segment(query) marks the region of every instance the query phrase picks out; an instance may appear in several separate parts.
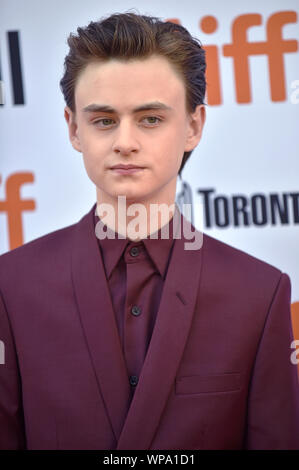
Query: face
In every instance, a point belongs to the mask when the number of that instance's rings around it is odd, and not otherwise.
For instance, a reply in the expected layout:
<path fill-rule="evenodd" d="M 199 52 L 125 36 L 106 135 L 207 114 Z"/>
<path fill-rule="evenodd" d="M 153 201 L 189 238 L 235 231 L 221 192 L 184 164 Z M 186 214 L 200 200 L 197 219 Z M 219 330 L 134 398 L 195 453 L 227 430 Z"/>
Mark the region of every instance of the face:
<path fill-rule="evenodd" d="M 203 105 L 198 106 L 194 113 L 189 115 L 186 110 L 185 85 L 172 66 L 163 56 L 153 56 L 144 60 L 139 59 L 122 62 L 114 59 L 104 63 L 90 63 L 81 73 L 75 86 L 75 98 L 76 114 L 65 106 L 65 116 L 69 129 L 69 136 L 73 147 L 83 155 L 84 163 L 88 176 L 97 188 L 98 202 L 116 203 L 118 195 L 125 196 L 128 202 L 138 202 L 173 203 L 175 199 L 176 183 L 184 152 L 192 150 L 199 142 L 205 118 L 205 109 Z M 135 165 L 140 168 L 136 171 L 120 171 L 111 168 L 116 165 Z"/>

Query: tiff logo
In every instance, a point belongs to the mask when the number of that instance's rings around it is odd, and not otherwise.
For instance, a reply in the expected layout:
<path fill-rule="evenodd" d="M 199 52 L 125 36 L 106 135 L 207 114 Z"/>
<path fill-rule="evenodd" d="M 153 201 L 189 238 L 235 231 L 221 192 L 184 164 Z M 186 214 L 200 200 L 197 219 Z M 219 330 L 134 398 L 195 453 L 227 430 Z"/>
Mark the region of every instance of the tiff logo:
<path fill-rule="evenodd" d="M 7 31 L 8 58 L 10 69 L 10 73 L 12 92 L 12 100 L 14 105 L 25 105 L 24 95 L 23 76 L 22 72 L 21 57 L 20 48 L 19 31 Z M 4 105 L 5 101 L 4 82 L 2 78 L 1 67 L 1 62 L 0 64 L 0 105 Z"/>
<path fill-rule="evenodd" d="M 298 41 L 295 39 L 284 39 L 282 34 L 284 25 L 297 22 L 297 13 L 294 11 L 281 11 L 271 14 L 266 22 L 266 41 L 248 41 L 248 35 L 249 29 L 253 27 L 262 25 L 262 15 L 253 13 L 240 15 L 233 19 L 231 30 L 231 43 L 222 45 L 222 53 L 224 57 L 232 58 L 233 62 L 234 75 L 236 99 L 237 103 L 252 103 L 249 62 L 249 57 L 263 55 L 267 56 L 271 100 L 275 102 L 286 100 L 285 68 L 284 61 L 284 54 L 289 53 L 294 53 L 298 51 Z M 206 72 L 207 88 L 207 101 L 209 105 L 220 105 L 223 101 L 222 95 L 221 76 L 219 57 L 219 52 L 221 48 L 216 45 L 205 45 L 207 68 Z M 218 30 L 218 22 L 215 16 L 209 15 L 201 18 L 199 22 L 199 28 L 206 34 L 212 34 Z M 181 23 L 179 19 L 176 18 L 167 20 L 177 24 Z"/>
<path fill-rule="evenodd" d="M 22 212 L 25 211 L 33 211 L 36 207 L 35 201 L 32 199 L 22 199 L 20 194 L 22 185 L 34 182 L 34 177 L 33 173 L 17 172 L 19 173 L 14 173 L 7 177 L 5 187 L 5 199 L 0 201 L 0 213 L 5 212 L 7 216 L 8 228 L 9 250 L 13 249 L 24 244 L 23 235 Z M 2 179 L 0 174 L 0 187 L 1 185 Z"/>

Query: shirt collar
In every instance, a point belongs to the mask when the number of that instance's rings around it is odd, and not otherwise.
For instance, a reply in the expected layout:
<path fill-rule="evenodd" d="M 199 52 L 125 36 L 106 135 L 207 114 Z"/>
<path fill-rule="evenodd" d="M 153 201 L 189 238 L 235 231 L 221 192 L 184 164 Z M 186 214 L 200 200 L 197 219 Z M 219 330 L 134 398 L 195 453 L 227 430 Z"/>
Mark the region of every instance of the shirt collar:
<path fill-rule="evenodd" d="M 102 239 L 97 238 L 103 258 L 107 279 L 109 279 L 113 271 L 119 262 L 128 244 L 132 246 L 137 246 L 143 244 L 149 256 L 162 277 L 165 278 L 170 257 L 174 242 L 173 232 L 174 218 L 174 216 L 163 228 L 163 233 L 168 224 L 169 228 L 169 238 L 161 238 L 162 227 L 157 232 L 157 238 L 145 238 L 135 242 L 127 238 L 118 238 L 118 233 L 115 233 L 115 238 L 110 238 L 106 237 Z M 98 216 L 96 213 L 96 205 L 95 203 L 94 218 L 94 225 L 100 224 L 101 231 L 102 230 L 107 227 Z M 175 204 L 176 210 L 180 213 L 179 208 Z"/>

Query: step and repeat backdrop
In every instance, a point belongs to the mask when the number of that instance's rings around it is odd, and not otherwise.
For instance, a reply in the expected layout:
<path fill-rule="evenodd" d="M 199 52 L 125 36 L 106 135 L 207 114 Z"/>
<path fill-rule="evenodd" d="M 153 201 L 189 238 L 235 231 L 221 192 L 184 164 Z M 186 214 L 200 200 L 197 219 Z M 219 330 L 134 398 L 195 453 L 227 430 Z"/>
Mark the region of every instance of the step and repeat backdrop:
<path fill-rule="evenodd" d="M 59 88 L 64 58 L 68 51 L 67 36 L 76 29 L 111 13 L 129 11 L 156 16 L 181 24 L 200 40 L 206 49 L 207 63 L 207 118 L 202 139 L 185 167 L 177 188 L 177 201 L 193 204 L 190 217 L 195 225 L 210 235 L 269 263 L 289 274 L 292 284 L 292 318 L 295 339 L 299 340 L 299 70 L 299 0 L 238 0 L 198 2 L 187 0 L 180 2 L 151 0 L 101 2 L 97 0 L 44 0 L 0 0 L 0 254 L 10 250 L 40 236 L 78 221 L 91 207 L 96 200 L 95 188 L 87 176 L 81 156 L 71 147 L 64 115 L 64 101 Z M 200 207 L 202 208 L 203 226 L 198 226 Z"/>

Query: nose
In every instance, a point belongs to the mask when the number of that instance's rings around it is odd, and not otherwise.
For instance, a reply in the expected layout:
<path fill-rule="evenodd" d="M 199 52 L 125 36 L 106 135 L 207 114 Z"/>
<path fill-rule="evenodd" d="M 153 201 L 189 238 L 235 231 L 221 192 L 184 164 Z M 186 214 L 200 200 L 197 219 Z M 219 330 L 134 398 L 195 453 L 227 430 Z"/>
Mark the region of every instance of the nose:
<path fill-rule="evenodd" d="M 129 121 L 124 120 L 119 123 L 114 135 L 115 139 L 113 145 L 113 152 L 120 153 L 124 155 L 128 155 L 139 150 L 140 146 L 136 134 L 136 129 L 134 129 L 134 124 Z"/>

